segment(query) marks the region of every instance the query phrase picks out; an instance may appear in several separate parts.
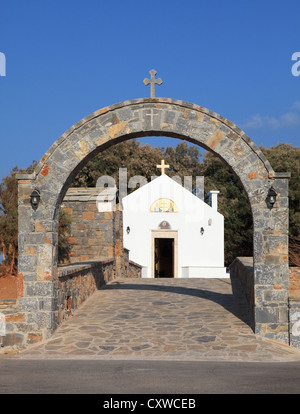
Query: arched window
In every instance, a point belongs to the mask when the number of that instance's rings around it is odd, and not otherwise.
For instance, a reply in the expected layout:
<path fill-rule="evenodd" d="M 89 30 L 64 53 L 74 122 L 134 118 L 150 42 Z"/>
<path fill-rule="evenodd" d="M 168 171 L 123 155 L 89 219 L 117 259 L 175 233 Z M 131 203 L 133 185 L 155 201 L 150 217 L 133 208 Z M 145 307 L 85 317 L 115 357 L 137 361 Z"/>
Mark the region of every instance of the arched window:
<path fill-rule="evenodd" d="M 174 213 L 178 212 L 177 206 L 176 205 L 172 200 L 163 198 L 157 200 L 151 205 L 150 212 L 153 212 Z"/>

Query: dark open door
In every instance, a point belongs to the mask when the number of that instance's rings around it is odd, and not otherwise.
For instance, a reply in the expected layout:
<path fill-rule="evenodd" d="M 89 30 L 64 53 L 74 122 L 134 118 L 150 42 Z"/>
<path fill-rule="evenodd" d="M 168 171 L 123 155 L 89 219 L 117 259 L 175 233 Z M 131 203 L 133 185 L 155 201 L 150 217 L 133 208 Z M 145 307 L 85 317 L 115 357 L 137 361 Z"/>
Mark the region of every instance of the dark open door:
<path fill-rule="evenodd" d="M 155 278 L 173 278 L 174 276 L 174 238 L 155 238 Z"/>

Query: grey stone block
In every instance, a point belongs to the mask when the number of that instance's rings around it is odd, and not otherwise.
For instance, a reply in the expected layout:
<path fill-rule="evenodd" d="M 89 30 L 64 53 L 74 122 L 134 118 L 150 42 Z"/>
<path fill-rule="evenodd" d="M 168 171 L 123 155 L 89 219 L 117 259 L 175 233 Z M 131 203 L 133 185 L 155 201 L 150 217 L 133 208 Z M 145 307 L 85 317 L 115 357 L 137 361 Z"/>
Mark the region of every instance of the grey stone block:
<path fill-rule="evenodd" d="M 18 304 L 21 310 L 25 311 L 23 312 L 28 312 L 37 311 L 39 306 L 38 305 L 38 299 L 33 297 L 19 298 L 18 300 Z"/>
<path fill-rule="evenodd" d="M 279 311 L 277 307 L 266 307 L 260 308 L 256 307 L 255 310 L 255 319 L 256 323 L 262 323 L 266 324 L 275 323 L 278 321 Z"/>

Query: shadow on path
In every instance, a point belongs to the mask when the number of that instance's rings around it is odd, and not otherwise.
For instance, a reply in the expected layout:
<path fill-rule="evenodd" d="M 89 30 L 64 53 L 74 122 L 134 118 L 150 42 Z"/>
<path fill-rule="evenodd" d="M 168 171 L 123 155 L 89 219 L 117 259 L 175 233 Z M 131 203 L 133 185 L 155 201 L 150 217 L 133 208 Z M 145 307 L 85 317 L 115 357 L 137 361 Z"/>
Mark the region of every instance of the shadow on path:
<path fill-rule="evenodd" d="M 193 288 L 181 286 L 154 284 L 156 283 L 154 282 L 147 284 L 147 282 L 143 283 L 132 283 L 125 281 L 120 282 L 114 281 L 109 284 L 102 287 L 101 289 L 110 290 L 118 290 L 153 291 L 178 294 L 196 297 L 214 302 L 221 306 L 250 327 L 254 331 L 254 326 L 253 319 L 250 312 L 248 304 L 245 297 L 242 292 L 239 282 L 233 280 L 215 279 L 217 280 L 231 286 L 233 294 L 216 292 L 216 291 L 197 288 Z"/>

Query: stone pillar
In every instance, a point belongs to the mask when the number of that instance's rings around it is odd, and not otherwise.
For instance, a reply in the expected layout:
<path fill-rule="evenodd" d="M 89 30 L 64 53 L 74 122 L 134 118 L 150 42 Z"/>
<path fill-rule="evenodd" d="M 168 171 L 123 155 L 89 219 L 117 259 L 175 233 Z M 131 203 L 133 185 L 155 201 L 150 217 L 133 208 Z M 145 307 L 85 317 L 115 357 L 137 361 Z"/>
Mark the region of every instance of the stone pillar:
<path fill-rule="evenodd" d="M 267 207 L 267 203 L 263 206 L 253 208 L 254 226 L 254 267 L 255 297 L 255 330 L 257 334 L 269 339 L 288 344 L 289 340 L 288 306 L 289 288 L 288 238 L 289 227 L 288 222 L 288 179 L 290 175 L 286 173 L 275 173 L 275 178 L 268 184 L 273 186 L 278 194 L 276 202 L 273 208 Z"/>
<path fill-rule="evenodd" d="M 56 273 L 56 264 L 57 229 L 55 233 L 53 220 L 45 220 L 44 217 L 45 204 L 46 200 L 41 200 L 39 207 L 35 212 L 30 204 L 30 196 L 35 187 L 35 175 L 19 174 L 18 179 L 19 202 L 18 209 L 18 227 L 19 231 L 18 248 L 18 280 L 19 284 L 18 289 L 19 296 L 17 302 L 18 313 L 23 315 L 23 323 L 18 323 L 17 329 L 19 338 L 21 335 L 23 340 L 18 342 L 31 343 L 39 341 L 50 336 L 55 324 L 55 290 L 54 285 Z M 19 285 L 22 280 L 22 286 Z"/>

